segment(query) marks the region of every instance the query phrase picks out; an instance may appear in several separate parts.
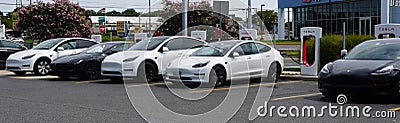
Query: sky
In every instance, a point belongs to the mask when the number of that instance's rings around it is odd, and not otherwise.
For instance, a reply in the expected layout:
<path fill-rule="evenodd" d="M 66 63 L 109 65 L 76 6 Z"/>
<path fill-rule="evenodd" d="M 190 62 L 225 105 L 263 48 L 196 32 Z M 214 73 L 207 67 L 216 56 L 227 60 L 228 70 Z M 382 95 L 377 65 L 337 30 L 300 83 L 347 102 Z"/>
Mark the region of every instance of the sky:
<path fill-rule="evenodd" d="M 92 9 L 96 11 L 97 11 L 101 8 L 107 8 L 106 11 L 111 11 L 113 10 L 122 11 L 128 8 L 134 8 L 136 11 L 141 12 L 147 13 L 148 11 L 148 0 L 69 0 L 73 2 L 78 2 L 80 5 L 86 9 Z M 247 8 L 247 0 L 229 0 L 230 2 L 230 10 L 231 8 L 230 14 L 236 14 L 236 16 L 241 17 L 246 17 L 245 11 L 232 11 L 235 10 L 240 9 Z M 266 4 L 263 8 L 264 10 L 268 9 L 269 10 L 277 10 L 277 4 L 278 0 L 273 0 L 269 1 L 265 0 L 251 0 L 252 2 L 252 8 L 256 8 L 260 9 L 260 4 Z M 9 4 L 15 4 L 16 0 L 0 0 L 0 11 L 5 12 L 11 12 L 17 6 L 13 5 L 6 5 Z M 151 0 L 151 10 L 160 9 L 164 6 L 160 5 L 162 0 Z M 22 0 L 23 5 L 27 5 L 29 4 L 29 0 Z M 190 0 L 190 2 L 198 2 L 203 0 Z M 44 0 L 42 1 L 49 2 L 53 0 L 51 0 Z M 170 0 L 173 1 L 182 1 L 180 0 Z M 212 4 L 212 0 L 207 0 L 205 1 L 210 1 Z M 32 0 L 32 2 L 36 1 L 37 0 Z"/>

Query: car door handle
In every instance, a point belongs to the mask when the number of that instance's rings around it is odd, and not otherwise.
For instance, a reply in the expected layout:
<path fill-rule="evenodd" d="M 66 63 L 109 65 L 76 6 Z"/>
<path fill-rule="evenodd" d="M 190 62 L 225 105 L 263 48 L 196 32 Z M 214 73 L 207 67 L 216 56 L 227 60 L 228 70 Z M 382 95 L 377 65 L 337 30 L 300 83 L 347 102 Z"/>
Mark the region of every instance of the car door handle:
<path fill-rule="evenodd" d="M 178 55 L 182 55 L 184 53 L 178 53 Z"/>
<path fill-rule="evenodd" d="M 271 56 L 270 55 L 266 55 L 267 58 Z"/>
<path fill-rule="evenodd" d="M 252 58 L 250 57 L 246 58 L 249 60 Z"/>

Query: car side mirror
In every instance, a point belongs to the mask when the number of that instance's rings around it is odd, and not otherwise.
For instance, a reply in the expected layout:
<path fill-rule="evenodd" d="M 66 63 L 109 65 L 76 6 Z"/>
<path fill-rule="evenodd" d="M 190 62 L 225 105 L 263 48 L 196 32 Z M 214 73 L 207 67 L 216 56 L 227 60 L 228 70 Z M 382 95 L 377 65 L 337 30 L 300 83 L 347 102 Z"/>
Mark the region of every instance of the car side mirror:
<path fill-rule="evenodd" d="M 170 50 L 166 47 L 162 47 L 162 51 L 164 52 L 168 52 Z"/>
<path fill-rule="evenodd" d="M 233 57 L 239 57 L 241 55 L 237 52 L 234 52 L 233 55 Z"/>
<path fill-rule="evenodd" d="M 59 47 L 58 46 L 57 51 L 63 51 L 66 50 L 62 47 Z"/>
<path fill-rule="evenodd" d="M 343 58 L 347 55 L 348 51 L 344 49 L 345 50 L 341 50 L 341 58 Z"/>

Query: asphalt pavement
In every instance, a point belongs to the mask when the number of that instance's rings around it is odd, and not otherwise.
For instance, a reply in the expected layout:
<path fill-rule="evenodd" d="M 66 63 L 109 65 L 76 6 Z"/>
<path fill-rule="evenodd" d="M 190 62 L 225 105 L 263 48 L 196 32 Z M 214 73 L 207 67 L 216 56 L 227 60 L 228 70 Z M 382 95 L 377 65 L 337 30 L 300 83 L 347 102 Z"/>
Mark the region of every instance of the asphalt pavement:
<path fill-rule="evenodd" d="M 288 108 L 292 106 L 302 107 L 305 106 L 315 106 L 319 111 L 320 107 L 331 105 L 341 106 L 357 106 L 361 107 L 372 106 L 372 112 L 393 110 L 398 114 L 400 100 L 389 96 L 369 97 L 349 97 L 346 104 L 339 105 L 335 99 L 328 99 L 323 96 L 317 91 L 317 81 L 289 80 L 280 80 L 277 84 L 250 83 L 250 85 L 239 83 L 232 83 L 232 85 L 213 89 L 211 93 L 206 95 L 206 98 L 196 101 L 182 99 L 172 93 L 168 88 L 169 82 L 156 82 L 148 84 L 140 83 L 131 83 L 127 84 L 110 82 L 106 79 L 88 81 L 75 79 L 71 80 L 61 80 L 53 76 L 35 76 L 31 75 L 23 76 L 16 76 L 11 73 L 4 71 L 0 71 L 0 121 L 5 122 L 147 122 L 142 116 L 146 115 L 159 121 L 170 122 L 178 122 L 182 119 L 175 119 L 162 115 L 156 115 L 139 113 L 131 103 L 130 99 L 133 92 L 149 87 L 157 99 L 167 108 L 177 113 L 192 115 L 207 112 L 220 105 L 227 95 L 229 90 L 240 90 L 249 88 L 245 99 L 243 103 L 240 107 L 229 107 L 232 108 L 238 108 L 237 112 L 227 121 L 232 122 L 249 122 L 249 113 L 260 87 L 273 88 L 273 93 L 268 103 L 268 107 L 276 106 L 274 107 L 284 106 Z M 255 118 L 254 122 L 400 122 L 399 118 L 345 117 L 331 117 L 326 114 L 322 117 L 282 117 L 276 114 L 276 109 L 272 117 L 268 116 Z M 201 88 L 190 91 L 190 93 L 199 94 L 207 93 L 209 90 Z M 155 111 L 160 110 L 150 107 L 147 111 Z M 255 105 L 264 106 L 263 102 Z M 221 117 L 213 117 L 209 119 L 218 119 Z M 131 92 L 128 95 L 126 89 Z M 213 122 L 205 120 L 201 122 Z"/>

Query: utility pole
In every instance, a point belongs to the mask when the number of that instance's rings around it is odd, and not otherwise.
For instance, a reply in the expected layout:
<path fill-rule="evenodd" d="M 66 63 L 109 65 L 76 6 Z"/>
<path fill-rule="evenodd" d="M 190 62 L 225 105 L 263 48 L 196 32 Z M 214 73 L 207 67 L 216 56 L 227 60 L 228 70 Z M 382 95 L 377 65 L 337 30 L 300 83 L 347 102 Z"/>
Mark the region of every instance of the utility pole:
<path fill-rule="evenodd" d="M 261 40 L 263 40 L 263 34 L 264 32 L 263 27 L 265 24 L 264 23 L 263 10 L 263 6 L 265 6 L 265 4 L 261 4 L 261 21 L 262 21 L 260 26 L 261 30 Z"/>
<path fill-rule="evenodd" d="M 247 24 L 247 28 L 250 29 L 252 28 L 252 23 L 251 10 L 251 0 L 248 0 L 248 11 L 247 16 L 248 14 L 248 18 L 247 22 L 248 20 Z"/>
<path fill-rule="evenodd" d="M 151 0 L 148 0 L 149 8 L 149 18 L 148 16 L 149 20 L 149 31 L 150 37 L 152 37 L 151 28 Z"/>
<path fill-rule="evenodd" d="M 188 25 L 187 24 L 187 12 L 188 2 L 190 1 L 186 0 L 182 0 L 182 14 L 183 12 L 182 17 L 182 24 L 183 36 L 187 36 L 187 30 L 186 30 Z"/>

